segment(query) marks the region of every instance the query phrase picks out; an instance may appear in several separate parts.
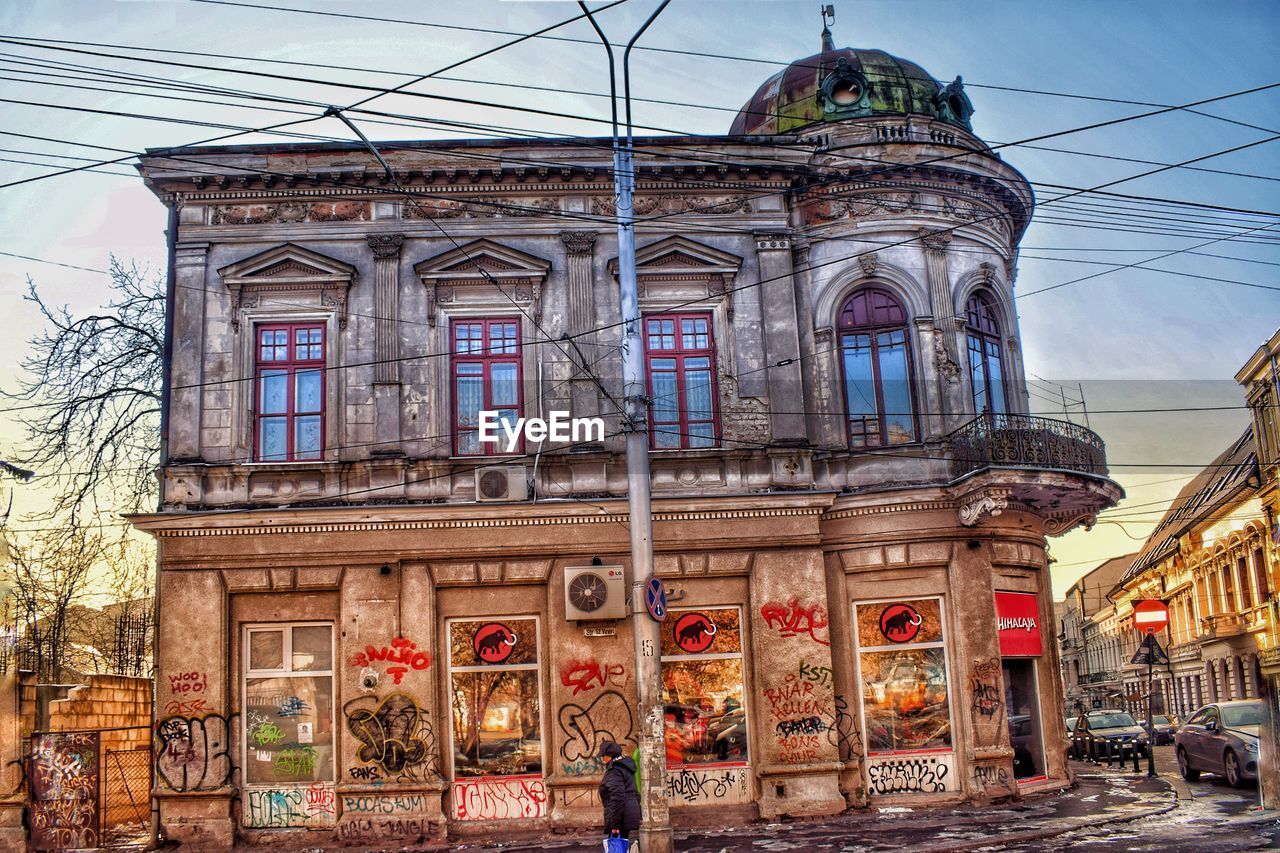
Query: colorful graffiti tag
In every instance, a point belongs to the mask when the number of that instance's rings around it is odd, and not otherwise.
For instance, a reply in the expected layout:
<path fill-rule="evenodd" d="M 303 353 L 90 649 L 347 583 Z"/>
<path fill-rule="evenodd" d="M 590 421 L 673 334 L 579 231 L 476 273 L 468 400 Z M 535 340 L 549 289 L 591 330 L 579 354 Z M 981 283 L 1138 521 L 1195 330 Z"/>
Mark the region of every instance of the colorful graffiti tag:
<path fill-rule="evenodd" d="M 100 834 L 98 801 L 100 741 L 98 732 L 76 732 L 72 733 L 51 733 L 34 735 L 31 745 L 31 780 L 30 845 L 32 850 L 60 850 L 97 847 Z"/>

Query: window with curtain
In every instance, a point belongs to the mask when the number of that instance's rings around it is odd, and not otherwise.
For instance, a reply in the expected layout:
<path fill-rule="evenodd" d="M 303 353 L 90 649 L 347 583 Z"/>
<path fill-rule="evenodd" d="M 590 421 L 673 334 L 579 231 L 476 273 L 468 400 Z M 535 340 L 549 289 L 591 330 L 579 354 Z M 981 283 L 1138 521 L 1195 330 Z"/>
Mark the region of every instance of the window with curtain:
<path fill-rule="evenodd" d="M 1005 381 L 999 323 L 988 295 L 979 291 L 970 296 L 966 304 L 966 335 L 969 373 L 975 413 L 989 412 L 998 414 L 1007 413 Z"/>
<path fill-rule="evenodd" d="M 324 381 L 325 347 L 323 324 L 270 324 L 256 327 L 255 372 L 255 460 L 262 462 L 321 460 L 323 450 L 325 406 Z"/>
<path fill-rule="evenodd" d="M 865 288 L 852 294 L 842 306 L 838 320 L 840 348 L 850 445 L 855 448 L 909 443 L 917 440 L 911 362 L 906 311 L 892 294 L 880 288 Z"/>
<path fill-rule="evenodd" d="M 519 322 L 516 318 L 455 320 L 452 325 L 452 362 L 454 445 L 456 455 L 501 455 L 505 453 L 506 438 L 500 429 L 497 441 L 480 442 L 478 430 L 480 411 L 496 412 L 498 420 L 514 426 L 522 411 Z"/>
<path fill-rule="evenodd" d="M 651 446 L 655 449 L 680 449 L 714 447 L 718 441 L 714 343 L 710 314 L 668 314 L 646 316 L 644 320 L 646 368 L 651 404 Z"/>

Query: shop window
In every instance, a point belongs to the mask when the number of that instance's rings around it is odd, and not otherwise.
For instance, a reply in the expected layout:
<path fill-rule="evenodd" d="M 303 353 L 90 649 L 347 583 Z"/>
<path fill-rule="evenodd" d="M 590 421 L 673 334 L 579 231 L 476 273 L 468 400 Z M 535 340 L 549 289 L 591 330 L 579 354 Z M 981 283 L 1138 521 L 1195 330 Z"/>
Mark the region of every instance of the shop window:
<path fill-rule="evenodd" d="M 454 778 L 485 777 L 541 776 L 543 763 L 538 662 L 538 623 L 532 616 L 483 620 L 453 620 L 448 625 L 450 656 L 450 699 L 452 718 L 453 768 Z"/>
<path fill-rule="evenodd" d="M 245 628 L 244 709 L 244 746 L 243 777 L 246 785 L 275 787 L 306 786 L 319 782 L 334 782 L 335 765 L 333 674 L 333 631 L 331 623 L 298 623 L 281 625 L 252 625 Z"/>
<path fill-rule="evenodd" d="M 953 744 L 941 599 L 927 598 L 855 604 L 858 669 L 861 688 L 867 755 L 930 751 L 949 751 Z"/>
<path fill-rule="evenodd" d="M 270 324 L 256 327 L 254 412 L 255 430 L 255 460 L 263 462 L 275 462 L 317 460 L 322 457 L 325 410 L 324 371 L 325 355 L 324 326 L 315 324 Z"/>
<path fill-rule="evenodd" d="M 842 306 L 839 316 L 840 348 L 850 445 L 855 448 L 915 442 L 916 432 L 911 374 L 912 370 L 906 313 L 893 295 L 880 288 L 865 288 L 853 294 Z"/>
<path fill-rule="evenodd" d="M 645 317 L 646 368 L 651 404 L 651 446 L 656 449 L 702 448 L 715 446 L 717 441 L 717 420 L 714 344 L 710 314 L 672 314 Z"/>
<path fill-rule="evenodd" d="M 520 323 L 515 318 L 455 320 L 452 325 L 451 371 L 452 375 L 454 440 L 455 453 L 459 455 L 504 455 L 507 440 L 500 429 L 496 440 L 481 443 L 478 432 L 480 411 L 496 412 L 497 420 L 513 427 L 522 414 Z"/>
<path fill-rule="evenodd" d="M 1002 414 L 1007 412 L 1002 350 L 999 323 L 988 295 L 977 291 L 966 302 L 966 336 L 971 389 L 975 413 L 980 414 L 986 412 Z"/>
<path fill-rule="evenodd" d="M 661 641 L 665 737 L 668 768 L 677 768 L 725 762 L 744 763 L 748 761 L 747 715 L 744 703 L 741 616 L 739 608 L 708 608 L 696 610 L 671 611 L 663 625 Z"/>

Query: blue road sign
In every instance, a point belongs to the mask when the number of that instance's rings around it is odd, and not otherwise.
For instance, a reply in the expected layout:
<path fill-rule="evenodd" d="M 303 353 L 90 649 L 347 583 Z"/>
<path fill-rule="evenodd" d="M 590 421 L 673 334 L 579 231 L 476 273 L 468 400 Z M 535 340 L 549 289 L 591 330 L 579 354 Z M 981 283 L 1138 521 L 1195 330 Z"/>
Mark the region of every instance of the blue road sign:
<path fill-rule="evenodd" d="M 662 582 L 655 577 L 650 579 L 646 591 L 646 605 L 649 613 L 656 622 L 663 622 L 667 613 L 667 606 L 665 592 Z"/>

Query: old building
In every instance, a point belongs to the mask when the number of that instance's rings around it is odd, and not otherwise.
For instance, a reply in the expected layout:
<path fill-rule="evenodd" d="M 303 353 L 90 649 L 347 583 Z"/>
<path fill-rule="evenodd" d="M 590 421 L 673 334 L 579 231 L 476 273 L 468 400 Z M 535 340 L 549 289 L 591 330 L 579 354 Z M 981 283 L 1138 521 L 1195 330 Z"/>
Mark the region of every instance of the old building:
<path fill-rule="evenodd" d="M 1137 555 L 1133 553 L 1105 561 L 1072 584 L 1060 605 L 1060 632 L 1058 637 L 1065 688 L 1065 715 L 1073 717 L 1086 710 L 1115 707 L 1121 704 L 1123 698 L 1120 692 L 1120 657 L 1122 653 L 1122 639 L 1115 626 L 1114 607 L 1106 595 L 1129 569 Z"/>
<path fill-rule="evenodd" d="M 152 151 L 141 167 L 146 183 L 172 211 L 172 354 L 161 510 L 133 519 L 161 548 L 157 792 L 164 835 L 207 848 L 297 831 L 312 840 L 373 841 L 596 824 L 600 741 L 634 741 L 638 720 L 626 592 L 630 571 L 620 405 L 617 263 L 609 141 L 487 140 L 380 144 L 395 173 L 388 178 L 362 144 L 286 144 Z M 651 407 L 654 552 L 672 602 L 661 640 L 669 801 L 679 820 L 832 813 L 855 805 L 989 799 L 1065 783 L 1061 686 L 1044 543 L 1119 500 L 1097 436 L 1076 425 L 1029 416 L 1013 297 L 1017 246 L 1034 208 L 1030 184 L 974 134 L 962 83 L 936 84 L 921 67 L 876 50 L 838 49 L 825 47 L 764 82 L 723 136 L 638 139 L 637 256 Z M 602 417 L 605 434 L 485 441 L 481 412 L 500 418 Z"/>

